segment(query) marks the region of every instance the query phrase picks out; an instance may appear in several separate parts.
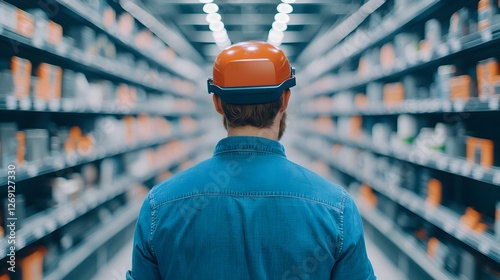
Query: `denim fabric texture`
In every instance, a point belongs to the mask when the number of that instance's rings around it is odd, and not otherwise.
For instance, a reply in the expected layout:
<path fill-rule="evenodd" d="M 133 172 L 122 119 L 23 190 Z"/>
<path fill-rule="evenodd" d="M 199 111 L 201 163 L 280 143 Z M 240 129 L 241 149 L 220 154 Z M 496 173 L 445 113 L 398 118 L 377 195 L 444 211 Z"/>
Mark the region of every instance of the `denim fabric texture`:
<path fill-rule="evenodd" d="M 233 136 L 221 140 L 216 146 L 213 157 L 185 171 L 154 187 L 144 201 L 136 227 L 134 242 L 132 270 L 127 272 L 127 279 L 143 280 L 166 279 L 298 279 L 343 279 L 354 280 L 376 279 L 366 252 L 361 219 L 353 200 L 343 188 L 288 160 L 285 155 L 284 147 L 277 141 L 259 137 Z"/>

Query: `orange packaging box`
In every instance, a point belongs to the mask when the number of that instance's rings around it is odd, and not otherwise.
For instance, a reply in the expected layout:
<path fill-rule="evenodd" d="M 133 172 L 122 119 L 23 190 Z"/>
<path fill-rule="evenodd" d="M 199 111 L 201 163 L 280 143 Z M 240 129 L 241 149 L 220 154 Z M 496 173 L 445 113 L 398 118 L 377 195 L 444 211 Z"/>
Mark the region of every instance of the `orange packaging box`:
<path fill-rule="evenodd" d="M 17 99 L 22 99 L 29 98 L 30 92 L 30 88 L 32 65 L 29 60 L 20 58 L 15 56 L 11 58 L 11 69 L 13 77 L 14 87 L 14 94 Z"/>
<path fill-rule="evenodd" d="M 26 37 L 32 37 L 34 33 L 35 28 L 34 21 L 34 17 L 30 14 L 22 10 L 18 9 L 17 10 L 17 22 L 16 31 L 17 33 Z"/>
<path fill-rule="evenodd" d="M 46 250 L 44 247 L 41 247 L 29 255 L 24 258 L 20 260 L 20 266 L 22 270 L 22 280 L 43 280 L 43 260 Z"/>
<path fill-rule="evenodd" d="M 357 139 L 362 135 L 363 131 L 362 124 L 363 124 L 363 120 L 362 116 L 353 116 L 351 119 L 351 125 L 349 133 L 349 137 L 352 139 Z"/>
<path fill-rule="evenodd" d="M 426 201 L 426 202 L 435 207 L 436 206 L 440 205 L 442 201 L 442 185 L 440 181 L 436 179 L 430 179 L 428 183 L 428 195 Z"/>
<path fill-rule="evenodd" d="M 10 280 L 10 278 L 8 274 L 4 274 L 0 275 L 0 280 Z"/>
<path fill-rule="evenodd" d="M 485 60 L 478 63 L 476 68 L 477 72 L 478 92 L 479 98 L 486 98 L 491 96 L 495 94 L 495 84 L 499 77 L 500 79 L 500 67 L 498 61 L 493 58 L 491 59 Z"/>
<path fill-rule="evenodd" d="M 47 31 L 47 39 L 46 37 L 47 42 L 55 46 L 59 45 L 62 41 L 63 37 L 63 30 L 61 26 L 61 25 L 49 20 L 48 22 Z"/>
<path fill-rule="evenodd" d="M 468 137 L 467 140 L 466 155 L 469 162 L 480 164 L 485 168 L 489 168 L 493 165 L 494 159 L 494 144 L 492 140 L 483 139 L 479 138 L 472 137 Z"/>
<path fill-rule="evenodd" d="M 459 100 L 468 101 L 469 99 L 472 95 L 472 81 L 470 76 L 468 75 L 461 75 L 463 76 L 452 77 L 450 80 L 450 95 L 452 100 L 454 101 Z"/>
<path fill-rule="evenodd" d="M 357 108 L 366 108 L 368 105 L 368 100 L 366 95 L 361 93 L 357 94 L 356 94 L 354 98 L 354 102 Z"/>
<path fill-rule="evenodd" d="M 383 100 L 384 98 L 384 104 L 387 106 L 392 106 L 397 105 L 404 101 L 405 96 L 404 87 L 402 83 L 398 82 L 399 83 L 388 84 L 384 85 L 384 90 L 383 88 L 384 95 Z"/>
<path fill-rule="evenodd" d="M 105 27 L 109 29 L 111 29 L 115 27 L 116 21 L 116 13 L 114 9 L 108 6 L 104 11 L 103 14 L 103 20 L 102 22 Z"/>
<path fill-rule="evenodd" d="M 481 214 L 471 207 L 467 207 L 466 210 L 465 214 L 462 216 L 460 220 L 462 224 L 472 229 L 476 228 L 480 222 L 482 217 Z"/>
<path fill-rule="evenodd" d="M 125 134 L 126 143 L 128 144 L 132 144 L 136 142 L 136 138 L 135 127 L 136 121 L 134 117 L 130 116 L 127 116 L 123 118 L 123 123 L 124 121 L 126 132 L 125 130 L 126 136 Z"/>
<path fill-rule="evenodd" d="M 380 57 L 380 62 L 384 69 L 390 69 L 394 66 L 396 58 L 396 54 L 393 46 L 391 43 L 387 43 L 381 48 Z"/>
<path fill-rule="evenodd" d="M 23 164 L 25 160 L 26 142 L 26 137 L 25 132 L 21 131 L 18 131 L 16 135 L 17 143 L 17 162 L 20 166 L 21 165 Z"/>
<path fill-rule="evenodd" d="M 118 20 L 118 29 L 119 33 L 123 36 L 128 37 L 131 35 L 134 28 L 134 19 L 130 14 L 126 13 L 122 14 L 121 14 Z"/>
<path fill-rule="evenodd" d="M 60 67 L 52 65 L 46 63 L 42 63 L 38 66 L 37 71 L 38 83 L 35 90 L 35 96 L 36 98 L 47 102 L 51 101 L 60 100 L 61 95 L 62 81 L 62 70 Z"/>

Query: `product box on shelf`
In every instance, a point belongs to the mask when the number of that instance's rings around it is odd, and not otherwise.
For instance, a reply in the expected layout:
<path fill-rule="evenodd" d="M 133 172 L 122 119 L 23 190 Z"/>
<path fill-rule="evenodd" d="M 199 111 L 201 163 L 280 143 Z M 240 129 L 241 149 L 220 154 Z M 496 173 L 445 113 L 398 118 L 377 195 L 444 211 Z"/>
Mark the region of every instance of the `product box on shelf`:
<path fill-rule="evenodd" d="M 105 5 L 102 18 L 102 23 L 107 29 L 111 31 L 115 31 L 116 27 L 116 13 L 114 9 L 108 5 Z"/>
<path fill-rule="evenodd" d="M 435 237 L 431 237 L 428 241 L 427 246 L 427 253 L 430 259 L 431 258 L 436 263 L 438 267 L 444 267 L 445 258 L 448 256 L 450 249 L 449 245 L 447 244 Z"/>
<path fill-rule="evenodd" d="M 500 68 L 499 64 L 497 60 L 493 58 L 487 60 L 481 61 L 478 63 L 476 68 L 478 84 L 478 94 L 480 99 L 484 100 L 494 95 L 495 95 L 495 85 L 500 79 Z"/>
<path fill-rule="evenodd" d="M 453 65 L 441 65 L 443 66 L 439 66 L 437 71 L 435 74 L 435 81 L 437 89 L 437 97 L 445 99 L 447 99 L 451 98 L 451 79 L 455 76 L 457 71 L 455 66 Z"/>
<path fill-rule="evenodd" d="M 394 48 L 392 43 L 388 43 L 383 46 L 382 47 L 380 51 L 380 62 L 382 66 L 383 69 L 392 69 L 394 66 L 396 62 L 397 57 L 396 56 L 396 52 Z"/>
<path fill-rule="evenodd" d="M 451 100 L 456 101 L 460 100 L 464 102 L 468 101 L 472 97 L 474 97 L 475 93 L 474 85 L 472 79 L 469 75 L 462 75 L 460 76 L 452 77 L 450 80 L 450 94 Z"/>
<path fill-rule="evenodd" d="M 18 130 L 17 124 L 12 122 L 7 123 L 3 122 L 4 123 L 0 123 L 0 168 L 5 169 L 8 165 L 16 163 L 16 149 L 17 147 L 16 134 Z"/>
<path fill-rule="evenodd" d="M 383 90 L 383 96 L 384 104 L 389 107 L 390 106 L 394 106 L 398 105 L 405 100 L 405 91 L 403 83 L 398 82 L 396 83 L 391 83 L 384 85 Z"/>
<path fill-rule="evenodd" d="M 463 8 L 453 14 L 450 20 L 450 26 L 448 34 L 448 39 L 458 39 L 471 33 L 475 31 L 475 22 L 473 18 L 472 19 L 472 14 L 468 8 Z"/>
<path fill-rule="evenodd" d="M 367 184 L 363 184 L 360 188 L 359 190 L 359 194 L 362 200 L 371 208 L 373 208 L 377 206 L 378 200 L 377 196 L 374 192 L 372 188 L 368 185 Z"/>
<path fill-rule="evenodd" d="M 48 130 L 44 129 L 26 129 L 24 130 L 26 141 L 26 152 L 25 157 L 26 161 L 31 162 L 35 162 L 43 160 L 49 156 L 49 135 Z"/>
<path fill-rule="evenodd" d="M 465 212 L 460 219 L 461 224 L 466 227 L 479 233 L 485 232 L 487 228 L 487 224 L 483 222 L 483 215 L 477 211 L 472 207 L 467 207 L 465 211 Z"/>
<path fill-rule="evenodd" d="M 473 137 L 467 137 L 467 160 L 470 162 L 482 165 L 485 168 L 490 168 L 494 163 L 494 143 L 492 140 L 484 139 Z"/>
<path fill-rule="evenodd" d="M 57 66 L 45 63 L 41 63 L 38 67 L 36 73 L 38 81 L 34 94 L 35 99 L 45 102 L 60 102 L 61 95 L 62 79 L 62 69 Z"/>
<path fill-rule="evenodd" d="M 32 37 L 34 33 L 34 19 L 32 15 L 24 11 L 2 1 L 0 4 L 0 26 L 3 26 L 10 30 L 19 34 L 26 37 Z"/>
<path fill-rule="evenodd" d="M 6 97 L 9 96 L 13 97 L 19 100 L 28 100 L 30 93 L 31 73 L 32 65 L 29 60 L 14 56 L 10 61 L 10 67 L 0 72 L 0 96 Z M 0 69 L 7 65 L 7 61 L 0 61 Z"/>
<path fill-rule="evenodd" d="M 57 46 L 62 43 L 63 39 L 63 31 L 62 26 L 50 20 L 44 10 L 38 9 L 29 10 L 30 14 L 32 14 L 34 18 L 35 26 L 35 30 L 33 38 L 33 43 L 39 46 L 46 43 L 53 46 Z"/>
<path fill-rule="evenodd" d="M 14 88 L 13 92 L 16 98 L 20 100 L 29 98 L 30 92 L 30 88 L 32 65 L 29 60 L 15 56 L 11 58 L 11 68 L 14 84 Z"/>
<path fill-rule="evenodd" d="M 443 195 L 443 189 L 442 185 L 440 181 L 434 178 L 431 178 L 428 183 L 427 188 L 427 194 L 426 203 L 434 207 L 436 207 L 442 203 Z"/>
<path fill-rule="evenodd" d="M 26 133 L 23 131 L 19 131 L 16 133 L 17 147 L 16 154 L 17 164 L 22 165 L 23 165 L 26 159 L 26 146 L 27 148 L 26 141 Z"/>
<path fill-rule="evenodd" d="M 22 280 L 39 280 L 43 279 L 43 261 L 46 250 L 45 247 L 39 247 L 34 249 L 30 254 L 24 257 L 19 260 L 20 272 Z"/>
<path fill-rule="evenodd" d="M 84 54 L 95 55 L 97 54 L 96 37 L 96 32 L 91 28 L 87 26 L 76 26 L 74 27 L 70 27 L 68 31 L 68 36 L 74 39 L 74 47 L 83 50 Z"/>
<path fill-rule="evenodd" d="M 74 173 L 68 176 L 70 178 L 59 177 L 52 179 L 50 185 L 51 185 L 52 199 L 55 204 L 60 205 L 66 204 L 76 200 L 80 198 L 83 192 L 84 188 L 84 184 L 83 180 L 79 174 Z"/>
<path fill-rule="evenodd" d="M 499 6 L 497 2 L 497 0 L 480 0 L 478 4 L 478 30 L 483 30 L 491 26 L 492 23 L 494 19 L 495 15 L 499 13 Z"/>
<path fill-rule="evenodd" d="M 434 54 L 436 52 L 438 47 L 443 43 L 442 28 L 441 23 L 436 19 L 430 19 L 432 20 L 428 20 L 425 24 L 425 39 L 429 44 L 430 48 Z"/>
<path fill-rule="evenodd" d="M 408 33 L 401 33 L 396 35 L 394 39 L 395 47 L 398 59 L 407 62 L 405 63 L 415 64 L 418 60 L 419 37 L 416 34 Z"/>
<path fill-rule="evenodd" d="M 129 14 L 125 12 L 120 15 L 118 19 L 117 30 L 120 35 L 126 38 L 130 38 L 133 34 L 134 33 L 136 28 L 135 23 L 135 19 Z"/>

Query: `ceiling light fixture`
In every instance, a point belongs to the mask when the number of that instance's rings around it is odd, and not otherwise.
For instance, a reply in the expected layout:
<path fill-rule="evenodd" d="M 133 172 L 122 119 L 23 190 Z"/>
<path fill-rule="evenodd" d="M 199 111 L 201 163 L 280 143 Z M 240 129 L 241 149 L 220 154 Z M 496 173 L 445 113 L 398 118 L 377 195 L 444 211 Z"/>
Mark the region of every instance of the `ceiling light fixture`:
<path fill-rule="evenodd" d="M 222 21 L 222 17 L 221 14 L 217 13 L 219 10 L 219 6 L 212 1 L 214 0 L 198 0 L 203 3 L 207 3 L 203 7 L 203 12 L 207 13 L 206 20 L 209 24 L 209 28 L 212 32 L 212 35 L 217 46 L 222 49 L 232 44 L 228 36 L 228 34 L 224 24 Z"/>
<path fill-rule="evenodd" d="M 216 22 L 221 21 L 221 15 L 218 13 L 209 13 L 208 15 L 207 13 L 206 20 L 208 23 L 212 23 Z"/>
<path fill-rule="evenodd" d="M 280 3 L 276 8 L 278 12 L 274 17 L 275 21 L 272 23 L 272 27 L 269 32 L 268 39 L 268 43 L 277 46 L 281 45 L 283 41 L 284 35 L 284 31 L 286 31 L 288 27 L 287 23 L 291 20 L 289 14 L 293 12 L 293 8 L 290 4 L 295 2 L 295 0 L 282 0 L 283 3 Z"/>
<path fill-rule="evenodd" d="M 284 31 L 287 29 L 287 24 L 282 22 L 274 21 L 272 24 L 272 28 L 275 30 L 283 32 Z"/>
<path fill-rule="evenodd" d="M 288 14 L 293 12 L 293 8 L 290 4 L 284 3 L 282 3 L 277 6 L 277 10 L 279 13 L 283 13 Z"/>
<path fill-rule="evenodd" d="M 208 14 L 211 13 L 216 13 L 219 9 L 218 5 L 214 3 L 208 3 L 203 6 L 203 11 Z"/>
<path fill-rule="evenodd" d="M 224 23 L 220 21 L 216 21 L 218 22 L 210 23 L 209 28 L 212 31 L 219 31 L 223 29 L 224 29 Z"/>
<path fill-rule="evenodd" d="M 275 20 L 275 21 L 284 23 L 288 23 L 290 20 L 290 16 L 288 14 L 284 13 L 277 13 L 274 18 Z"/>

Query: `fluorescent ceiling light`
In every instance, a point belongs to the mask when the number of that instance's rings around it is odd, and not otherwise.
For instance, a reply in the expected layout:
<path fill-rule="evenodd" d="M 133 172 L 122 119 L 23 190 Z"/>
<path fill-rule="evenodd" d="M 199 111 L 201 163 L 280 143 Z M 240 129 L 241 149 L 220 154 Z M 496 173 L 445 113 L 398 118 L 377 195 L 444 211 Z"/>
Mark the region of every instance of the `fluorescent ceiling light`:
<path fill-rule="evenodd" d="M 280 13 L 284 13 L 288 14 L 293 12 L 293 8 L 290 4 L 282 3 L 277 6 L 277 11 Z"/>
<path fill-rule="evenodd" d="M 281 32 L 286 30 L 287 29 L 287 25 L 286 23 L 274 21 L 272 24 L 272 27 L 274 30 L 281 31 Z"/>
<path fill-rule="evenodd" d="M 207 13 L 206 20 L 208 23 L 212 23 L 216 22 L 221 21 L 221 15 L 218 13 L 209 13 L 208 15 Z"/>
<path fill-rule="evenodd" d="M 213 32 L 212 35 L 215 40 L 221 40 L 223 38 L 227 38 L 228 36 L 226 29 L 221 29 L 223 30 Z"/>
<path fill-rule="evenodd" d="M 290 4 L 295 3 L 295 0 L 280 0 L 284 3 L 286 3 Z"/>
<path fill-rule="evenodd" d="M 290 20 L 290 16 L 288 14 L 284 13 L 277 13 L 274 18 L 275 20 L 275 21 L 284 23 L 288 23 Z"/>
<path fill-rule="evenodd" d="M 284 32 L 275 30 L 276 29 L 271 29 L 269 32 L 268 38 L 272 39 L 273 40 L 282 40 L 284 36 Z"/>
<path fill-rule="evenodd" d="M 224 25 L 223 22 L 219 21 L 212 23 L 210 23 L 209 28 L 212 31 L 219 31 L 224 29 Z"/>
<path fill-rule="evenodd" d="M 214 1 L 215 0 L 199 0 L 200 3 L 210 3 Z"/>
<path fill-rule="evenodd" d="M 278 45 L 279 47 L 282 43 L 282 41 L 280 40 L 272 41 L 274 40 L 268 40 L 268 44 L 269 43 L 277 47 Z"/>
<path fill-rule="evenodd" d="M 203 6 L 203 11 L 208 14 L 209 13 L 216 13 L 219 9 L 218 5 L 214 3 L 208 3 Z"/>

